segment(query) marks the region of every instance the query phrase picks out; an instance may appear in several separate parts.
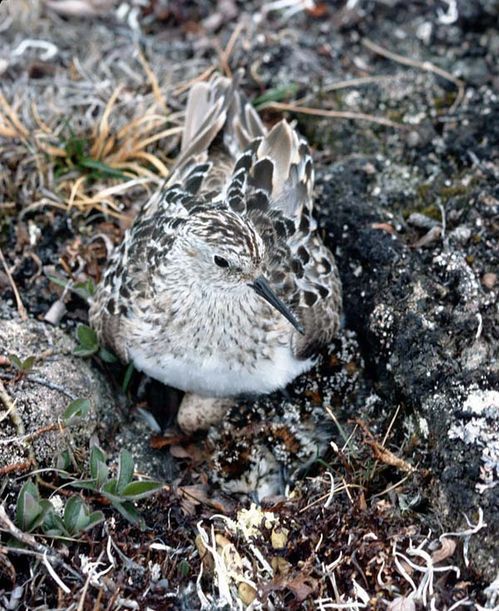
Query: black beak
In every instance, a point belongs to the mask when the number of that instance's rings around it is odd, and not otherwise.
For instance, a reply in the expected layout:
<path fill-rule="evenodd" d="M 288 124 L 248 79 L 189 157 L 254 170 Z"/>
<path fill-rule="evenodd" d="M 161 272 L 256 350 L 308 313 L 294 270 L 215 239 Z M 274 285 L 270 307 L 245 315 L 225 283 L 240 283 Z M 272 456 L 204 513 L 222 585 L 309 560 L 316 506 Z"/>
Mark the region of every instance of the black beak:
<path fill-rule="evenodd" d="M 297 320 L 289 309 L 282 300 L 278 298 L 272 290 L 267 281 L 263 276 L 259 276 L 254 282 L 249 284 L 250 287 L 254 289 L 257 294 L 264 299 L 287 319 L 295 328 L 299 333 L 304 334 L 304 330 L 301 324 Z"/>

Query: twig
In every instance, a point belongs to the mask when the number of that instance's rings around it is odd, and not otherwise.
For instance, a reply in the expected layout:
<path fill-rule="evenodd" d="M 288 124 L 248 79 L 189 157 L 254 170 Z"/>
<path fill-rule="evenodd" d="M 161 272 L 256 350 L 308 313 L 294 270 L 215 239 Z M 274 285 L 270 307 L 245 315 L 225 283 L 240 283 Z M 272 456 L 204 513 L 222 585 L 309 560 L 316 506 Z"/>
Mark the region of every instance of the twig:
<path fill-rule="evenodd" d="M 362 485 L 352 484 L 347 484 L 343 478 L 342 481 L 342 485 L 338 486 L 333 489 L 335 495 L 340 492 L 345 491 L 347 495 L 353 504 L 352 498 L 349 493 L 349 488 L 355 488 L 362 489 Z M 331 495 L 331 489 L 329 492 L 321 496 L 315 500 L 309 503 L 298 511 L 299 514 L 303 513 L 313 507 L 324 501 L 329 499 Z"/>
<path fill-rule="evenodd" d="M 15 426 L 18 435 L 24 435 L 25 431 L 23 422 L 19 416 L 16 408 L 15 403 L 8 394 L 2 381 L 0 379 L 0 400 L 4 405 L 7 409 L 7 413 L 9 414 L 11 419 Z"/>
<path fill-rule="evenodd" d="M 384 446 L 389 436 L 400 410 L 400 404 L 399 404 L 396 409 L 394 414 L 390 422 L 387 430 L 383 438 L 381 445 Z"/>
<path fill-rule="evenodd" d="M 274 102 L 270 102 L 259 107 L 259 111 L 266 109 L 286 111 L 301 114 L 341 119 L 367 121 L 379 124 L 387 127 L 391 127 L 397 129 L 408 129 L 408 126 L 390 120 L 382 117 L 377 117 L 373 115 L 359 112 L 347 111 L 340 111 L 298 106 L 293 104 Z"/>
<path fill-rule="evenodd" d="M 53 390 L 57 391 L 65 395 L 73 402 L 77 397 L 69 391 L 62 386 L 48 381 L 38 377 L 28 374 L 25 379 L 25 382 L 29 382 L 41 385 Z"/>
<path fill-rule="evenodd" d="M 71 592 L 70 588 L 65 584 L 57 574 L 52 566 L 49 561 L 46 552 L 43 556 L 43 562 L 48 572 L 52 578 L 63 591 L 67 594 Z"/>
<path fill-rule="evenodd" d="M 354 422 L 359 425 L 364 434 L 365 439 L 364 440 L 367 445 L 371 447 L 375 458 L 385 464 L 393 466 L 406 473 L 414 473 L 418 470 L 405 461 L 394 454 L 377 441 L 369 430 L 366 424 L 361 419 L 354 419 Z"/>
<path fill-rule="evenodd" d="M 207 78 L 216 70 L 216 66 L 211 66 L 199 75 L 195 78 L 181 84 L 174 89 L 174 94 L 177 96 L 191 88 L 193 84 L 209 79 Z"/>
<path fill-rule="evenodd" d="M 374 499 L 375 498 L 380 497 L 399 487 L 401 485 L 409 478 L 411 474 L 405 475 L 402 479 L 395 483 L 391 485 L 387 488 L 381 492 L 370 496 L 370 500 Z"/>
<path fill-rule="evenodd" d="M 168 114 L 168 107 L 164 97 L 162 93 L 156 76 L 145 56 L 143 52 L 139 51 L 138 58 L 149 80 L 154 97 L 157 104 L 162 110 L 166 114 Z"/>
<path fill-rule="evenodd" d="M 77 397 L 72 393 L 62 386 L 39 377 L 28 373 L 23 378 L 24 383 L 29 383 L 38 384 L 46 387 L 52 390 L 58 391 L 66 396 L 73 402 Z M 1 375 L 4 379 L 10 380 L 15 379 L 16 376 L 9 373 L 10 372 L 6 372 Z"/>
<path fill-rule="evenodd" d="M 421 61 L 408 58 L 388 50 L 367 38 L 363 38 L 362 44 L 375 53 L 400 64 L 412 67 L 435 74 L 454 84 L 457 90 L 457 96 L 449 110 L 454 112 L 460 104 L 464 96 L 464 85 L 463 81 L 452 75 L 452 74 L 428 61 Z"/>
<path fill-rule="evenodd" d="M 233 32 L 230 37 L 228 42 L 224 50 L 220 52 L 220 64 L 223 71 L 228 77 L 232 77 L 232 72 L 229 65 L 229 60 L 234 48 L 236 42 L 244 27 L 242 20 L 236 26 Z"/>
<path fill-rule="evenodd" d="M 407 75 L 372 75 L 374 76 L 361 77 L 343 80 L 334 82 L 328 85 L 321 86 L 318 95 L 320 96 L 323 94 L 338 90 L 352 88 L 356 88 L 375 83 L 378 84 L 388 80 L 388 82 L 398 80 L 411 78 Z M 295 104 L 301 104 L 313 99 L 318 94 L 312 93 L 299 98 L 294 101 Z"/>
<path fill-rule="evenodd" d="M 19 293 L 16 285 L 8 267 L 1 248 L 0 249 L 0 261 L 3 266 L 16 299 L 17 307 L 20 318 L 24 321 L 28 320 L 27 312 L 23 304 Z"/>
<path fill-rule="evenodd" d="M 0 468 L 0 477 L 15 472 L 24 472 L 30 470 L 36 463 L 31 459 L 26 461 L 22 462 L 15 463 L 4 466 Z"/>
<path fill-rule="evenodd" d="M 9 438 L 4 439 L 0 439 L 0 446 L 13 444 L 15 443 L 20 444 L 26 442 L 30 442 L 41 436 L 46 433 L 51 432 L 58 430 L 62 431 L 65 427 L 60 423 L 52 423 L 39 428 L 31 433 L 20 436 Z"/>

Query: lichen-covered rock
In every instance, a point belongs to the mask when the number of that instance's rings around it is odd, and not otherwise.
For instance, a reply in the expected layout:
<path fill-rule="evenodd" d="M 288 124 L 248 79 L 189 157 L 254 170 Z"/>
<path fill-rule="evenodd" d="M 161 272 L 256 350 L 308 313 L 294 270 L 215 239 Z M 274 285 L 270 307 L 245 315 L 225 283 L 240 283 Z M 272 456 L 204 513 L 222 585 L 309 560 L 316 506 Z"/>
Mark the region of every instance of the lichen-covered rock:
<path fill-rule="evenodd" d="M 28 468 L 53 467 L 57 456 L 67 447 L 74 451 L 87 451 L 90 437 L 95 433 L 102 414 L 113 410 L 114 402 L 109 386 L 95 368 L 86 360 L 73 356 L 75 341 L 61 330 L 35 320 L 21 321 L 13 310 L 3 306 L 0 310 L 0 356 L 14 355 L 22 361 L 32 356 L 36 357 L 35 364 L 24 373 L 8 366 L 7 358 L 2 359 L 0 370 L 0 379 L 11 402 L 11 412 L 0 400 L 0 468 L 7 474 L 11 466 L 15 472 L 24 468 L 14 466 L 24 464 Z M 67 427 L 63 422 L 63 413 L 74 399 L 89 399 L 90 410 L 87 417 L 72 421 Z"/>
<path fill-rule="evenodd" d="M 486 525 L 469 542 L 470 563 L 477 574 L 491 581 L 495 578 L 499 536 L 497 516 L 499 509 L 499 459 L 498 358 L 497 291 L 492 272 L 498 260 L 491 252 L 497 247 L 492 212 L 499 209 L 493 182 L 467 163 L 445 171 L 449 153 L 444 149 L 440 160 L 443 176 L 431 177 L 432 166 L 424 156 L 414 160 L 412 175 L 419 175 L 419 188 L 402 173 L 379 158 L 350 159 L 333 165 L 321 177 L 322 196 L 321 217 L 339 247 L 347 326 L 356 330 L 378 402 L 372 416 L 373 425 L 387 424 L 395 407 L 399 406 L 401 419 L 393 430 L 397 445 L 412 448 L 406 459 L 428 471 L 427 487 L 418 491 L 430 525 L 434 514 L 439 516 L 435 527 L 456 531 L 470 528 L 469 523 L 476 524 L 482 511 Z M 412 225 L 406 221 L 423 208 L 429 221 L 433 218 L 441 231 L 432 234 L 434 223 Z M 479 127 L 472 126 L 460 135 L 478 140 Z M 376 173 L 366 171 L 370 164 L 377 167 Z"/>

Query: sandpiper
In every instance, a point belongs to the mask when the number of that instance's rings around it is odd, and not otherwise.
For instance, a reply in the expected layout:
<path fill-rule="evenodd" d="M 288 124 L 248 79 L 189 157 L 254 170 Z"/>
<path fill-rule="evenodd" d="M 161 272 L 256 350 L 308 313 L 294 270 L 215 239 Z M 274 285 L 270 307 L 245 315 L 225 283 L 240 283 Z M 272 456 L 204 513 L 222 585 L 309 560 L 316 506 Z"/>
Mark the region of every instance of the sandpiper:
<path fill-rule="evenodd" d="M 169 181 L 144 206 L 112 256 L 91 304 L 90 320 L 101 341 L 120 357 L 151 377 L 186 392 L 178 413 L 178 423 L 186 433 L 205 428 L 222 417 L 229 401 L 238 395 L 266 394 L 283 387 L 314 365 L 316 351 L 333 338 L 339 327 L 341 307 L 341 286 L 333 255 L 323 243 L 312 214 L 314 177 L 313 162 L 307 144 L 285 119 L 268 131 L 254 109 L 238 89 L 237 82 L 217 75 L 209 82 L 195 83 L 189 94 L 180 154 Z"/>

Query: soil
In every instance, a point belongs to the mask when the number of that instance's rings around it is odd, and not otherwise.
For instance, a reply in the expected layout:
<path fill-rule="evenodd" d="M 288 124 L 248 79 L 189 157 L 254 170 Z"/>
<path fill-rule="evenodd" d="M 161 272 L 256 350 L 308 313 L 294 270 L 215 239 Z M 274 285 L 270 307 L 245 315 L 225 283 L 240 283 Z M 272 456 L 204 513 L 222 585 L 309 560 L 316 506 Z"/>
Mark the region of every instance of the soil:
<path fill-rule="evenodd" d="M 134 375 L 126 393 L 121 392 L 124 370 L 94 357 L 92 366 L 105 374 L 121 407 L 105 410 L 99 442 L 111 458 L 124 446 L 132 451 L 137 472 L 167 482 L 164 491 L 137 504 L 149 529 L 139 530 L 96 496 L 88 500 L 105 512 L 106 522 L 73 542 L 42 539 L 70 563 L 77 576 L 61 568 L 58 575 L 70 591 L 57 587 L 39 559 L 0 550 L 0 606 L 13 609 L 20 600 L 25 608 L 169 608 L 329 608 L 335 604 L 369 608 L 472 608 L 494 608 L 499 598 L 497 575 L 499 488 L 498 280 L 499 76 L 499 5 L 494 0 L 327 2 L 293 15 L 267 10 L 272 3 L 235 1 L 170 3 L 159 0 L 102 4 L 99 16 L 62 15 L 34 0 L 0 5 L 0 194 L 0 246 L 29 316 L 41 320 L 59 298 L 68 310 L 59 326 L 70 336 L 87 318 L 85 300 L 55 283 L 53 277 L 98 281 L 109 245 L 116 243 L 175 155 L 179 134 L 169 133 L 143 149 L 160 161 L 145 166 L 143 181 L 107 198 L 104 205 L 83 202 L 124 179 L 82 166 L 75 145 L 79 138 L 88 155 L 110 96 L 122 84 L 110 121 L 112 134 L 149 110 L 169 115 L 161 130 L 180 126 L 188 83 L 212 66 L 225 71 L 245 68 L 242 86 L 269 125 L 287 115 L 312 144 L 317 177 L 316 215 L 325 238 L 336 256 L 343 282 L 345 319 L 340 338 L 322 354 L 317 367 L 282 393 L 237 404 L 222 425 L 195 439 L 163 434 L 175 414 L 165 407 L 165 388 Z M 16 303 L 9 278 L 0 265 L 0 297 L 14 318 Z M 48 58 L 36 46 L 19 51 L 26 38 L 53 42 L 57 52 Z M 12 476 L 1 494 L 7 514 L 14 516 L 16 495 Z M 4 101 L 16 112 L 27 133 L 3 134 L 2 126 L 12 126 Z M 304 114 L 298 107 L 358 113 L 350 118 Z M 5 365 L 0 374 L 11 394 L 12 371 Z M 87 567 L 98 560 L 105 576 Z M 88 179 L 73 190 L 82 174 Z"/>

